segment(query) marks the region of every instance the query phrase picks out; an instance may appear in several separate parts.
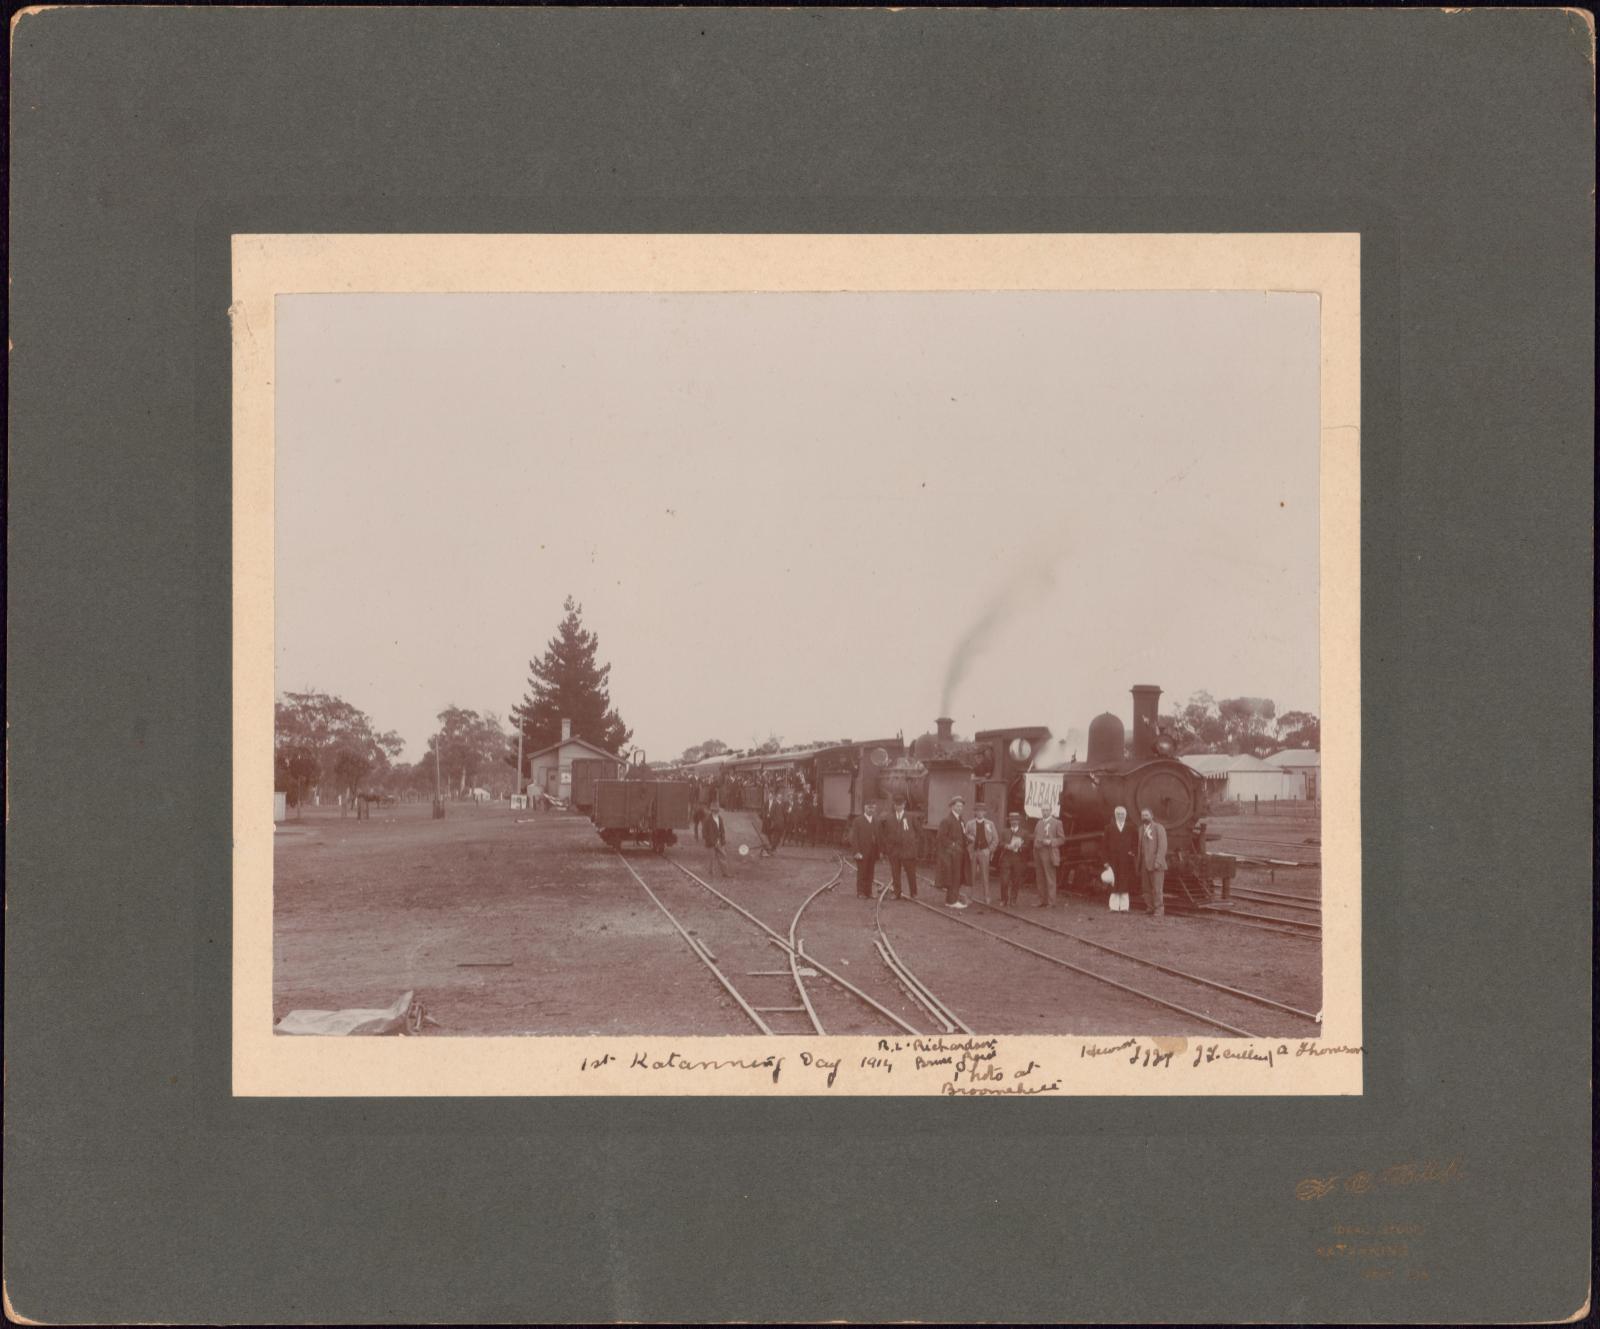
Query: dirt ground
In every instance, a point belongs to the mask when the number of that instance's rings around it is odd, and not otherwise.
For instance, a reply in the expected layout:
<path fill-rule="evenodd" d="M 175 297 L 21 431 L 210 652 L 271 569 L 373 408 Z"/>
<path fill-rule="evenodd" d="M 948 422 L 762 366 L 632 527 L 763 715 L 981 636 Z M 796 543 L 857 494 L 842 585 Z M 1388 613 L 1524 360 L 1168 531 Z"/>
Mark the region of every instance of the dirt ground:
<path fill-rule="evenodd" d="M 755 1026 L 620 859 L 581 816 L 451 804 L 447 818 L 435 822 L 425 805 L 377 811 L 363 822 L 313 808 L 275 836 L 274 1019 L 294 1010 L 384 1006 L 411 988 L 445 1035 L 550 1034 L 748 1034 Z M 1207 1016 L 1256 1035 L 1312 1035 L 1308 1021 L 1148 970 L 1022 921 L 1031 919 L 1312 1013 L 1321 1009 L 1320 947 L 1316 941 L 1205 919 L 1108 913 L 1102 901 L 1073 899 L 1051 910 L 1035 909 L 1031 890 L 1011 916 L 979 907 L 957 912 L 940 908 L 927 871 L 919 895 L 936 907 L 885 902 L 882 924 L 900 959 L 976 1033 L 1217 1034 Z M 784 938 L 809 897 L 795 930 L 807 956 L 833 970 L 919 1033 L 940 1031 L 891 974 L 875 947 L 874 904 L 856 898 L 853 871 L 826 849 L 785 846 L 776 858 L 760 859 L 753 823 L 738 812 L 730 816 L 730 878 L 714 884 Z M 626 857 L 644 883 L 701 943 L 775 1033 L 811 1032 L 804 1014 L 780 1009 L 798 1004 L 785 953 L 747 920 L 652 854 L 633 850 Z M 819 976 L 805 983 L 827 1033 L 891 1033 L 893 1019 Z M 1177 1011 L 1041 959 L 974 928 L 984 928 L 1166 1000 Z M 708 856 L 688 834 L 669 856 L 705 877 Z M 1315 893 L 1317 870 L 1298 869 L 1267 889 Z M 1239 880 L 1267 885 L 1269 873 L 1246 869 Z"/>

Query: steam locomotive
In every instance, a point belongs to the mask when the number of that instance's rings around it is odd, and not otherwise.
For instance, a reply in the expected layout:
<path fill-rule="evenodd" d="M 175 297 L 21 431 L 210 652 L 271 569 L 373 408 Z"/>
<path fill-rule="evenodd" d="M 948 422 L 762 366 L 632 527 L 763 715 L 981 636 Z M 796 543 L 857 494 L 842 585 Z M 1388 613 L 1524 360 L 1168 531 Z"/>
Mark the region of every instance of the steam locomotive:
<path fill-rule="evenodd" d="M 1232 878 L 1233 860 L 1208 854 L 1203 782 L 1175 755 L 1175 743 L 1158 726 L 1159 687 L 1139 684 L 1132 688 L 1134 725 L 1131 742 L 1120 717 L 1105 712 L 1090 723 L 1085 760 L 1054 758 L 1048 727 L 1026 726 L 979 731 L 970 741 L 955 738 L 949 717 L 938 718 L 935 730 L 907 744 L 899 737 L 754 756 L 726 756 L 697 763 L 689 772 L 693 778 L 736 793 L 741 779 L 796 776 L 810 793 L 818 838 L 842 843 L 849 824 L 871 800 L 887 813 L 894 799 L 905 797 L 912 820 L 921 829 L 925 857 L 932 857 L 936 826 L 953 796 L 964 797 L 968 814 L 981 802 L 1000 824 L 1012 810 L 1022 815 L 1027 832 L 1048 811 L 1057 811 L 1066 831 L 1060 880 L 1068 890 L 1095 891 L 1104 861 L 1103 833 L 1118 805 L 1136 820 L 1145 808 L 1167 829 L 1168 844 L 1167 896 L 1174 904 L 1202 902 Z"/>

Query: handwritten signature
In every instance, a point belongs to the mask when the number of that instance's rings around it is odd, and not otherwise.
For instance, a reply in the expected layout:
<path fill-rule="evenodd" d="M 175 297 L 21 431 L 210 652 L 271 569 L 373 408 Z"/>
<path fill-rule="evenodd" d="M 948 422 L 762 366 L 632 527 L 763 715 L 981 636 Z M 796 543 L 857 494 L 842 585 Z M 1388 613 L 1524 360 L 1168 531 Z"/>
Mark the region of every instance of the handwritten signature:
<path fill-rule="evenodd" d="M 1463 1179 L 1466 1175 L 1462 1159 L 1456 1157 L 1442 1163 L 1433 1160 L 1394 1164 L 1377 1171 L 1359 1170 L 1354 1173 L 1304 1178 L 1295 1187 L 1295 1197 L 1303 1202 L 1320 1199 L 1339 1190 L 1352 1194 L 1363 1194 L 1377 1188 L 1398 1188 L 1427 1183 L 1443 1184 Z"/>

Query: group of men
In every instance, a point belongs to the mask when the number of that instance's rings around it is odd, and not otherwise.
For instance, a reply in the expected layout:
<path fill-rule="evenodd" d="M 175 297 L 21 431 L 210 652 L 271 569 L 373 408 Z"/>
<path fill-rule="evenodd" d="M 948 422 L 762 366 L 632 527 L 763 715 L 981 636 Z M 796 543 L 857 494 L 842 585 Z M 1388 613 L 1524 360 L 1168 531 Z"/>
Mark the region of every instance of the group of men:
<path fill-rule="evenodd" d="M 727 828 L 719 798 L 714 793 L 708 806 L 696 806 L 693 815 L 696 836 L 708 850 L 708 875 L 713 879 L 728 875 L 726 852 Z M 788 799 L 781 795 L 773 795 L 761 817 L 762 842 L 759 853 L 761 857 L 774 857 L 789 831 L 792 810 Z"/>
<path fill-rule="evenodd" d="M 992 905 L 991 870 L 997 863 L 1001 907 L 1018 906 L 1026 867 L 1032 860 L 1038 909 L 1064 903 L 1058 879 L 1067 838 L 1061 819 L 1052 813 L 1039 819 L 1030 833 L 1023 829 L 1021 813 L 1010 812 L 1004 829 L 996 826 L 986 805 L 979 803 L 971 820 L 964 817 L 965 799 L 956 795 L 936 831 L 936 888 L 944 890 L 946 907 L 964 910 L 963 883 Z M 849 842 L 856 864 L 858 897 L 872 899 L 878 862 L 888 860 L 893 899 L 917 899 L 921 835 L 904 798 L 895 798 L 890 816 L 880 817 L 877 802 L 869 800 L 849 830 Z M 1164 879 L 1167 868 L 1167 833 L 1147 809 L 1141 811 L 1137 827 L 1119 805 L 1103 834 L 1103 855 L 1112 899 L 1127 892 L 1137 877 L 1145 911 L 1158 918 L 1164 916 Z M 713 795 L 708 808 L 695 810 L 696 833 L 709 852 L 709 877 L 727 876 L 726 825 L 718 799 Z M 763 856 L 773 855 L 783 840 L 788 809 L 781 798 L 774 798 L 763 821 Z"/>
<path fill-rule="evenodd" d="M 964 817 L 965 799 L 956 795 L 938 826 L 936 836 L 936 887 L 944 891 L 947 908 L 965 909 L 960 890 L 964 883 L 991 905 L 991 868 L 998 862 L 1001 907 L 1019 905 L 1022 882 L 1030 858 L 1035 870 L 1036 908 L 1047 908 L 1064 902 L 1058 881 L 1067 834 L 1059 817 L 1051 813 L 1039 819 L 1030 834 L 1023 829 L 1021 813 L 1011 812 L 1003 829 L 996 826 L 986 805 L 979 804 L 970 820 Z M 881 819 L 876 801 L 867 801 L 849 833 L 856 866 L 858 897 L 871 899 L 878 861 L 888 859 L 893 899 L 917 898 L 920 835 L 903 798 L 895 798 L 891 815 Z M 1105 864 L 1112 874 L 1112 891 L 1126 891 L 1137 872 L 1146 911 L 1157 917 L 1164 916 L 1164 878 L 1167 867 L 1166 829 L 1143 809 L 1136 831 L 1122 806 L 1116 809 L 1104 837 Z"/>

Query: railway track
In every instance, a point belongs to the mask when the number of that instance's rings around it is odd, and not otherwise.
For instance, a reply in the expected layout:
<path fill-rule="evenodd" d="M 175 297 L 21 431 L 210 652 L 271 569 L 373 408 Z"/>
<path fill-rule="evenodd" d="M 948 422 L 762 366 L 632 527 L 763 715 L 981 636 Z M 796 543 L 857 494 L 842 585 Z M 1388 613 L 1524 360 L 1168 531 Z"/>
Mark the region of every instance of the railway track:
<path fill-rule="evenodd" d="M 1298 912 L 1321 914 L 1321 905 L 1312 898 L 1282 895 L 1278 893 L 1234 886 L 1230 892 L 1229 899 L 1280 909 Z"/>
<path fill-rule="evenodd" d="M 969 928 L 1049 962 L 1206 1025 L 1243 1038 L 1265 1036 L 1242 1025 L 1219 1019 L 1216 1014 L 1196 1010 L 1168 999 L 1181 993 L 1170 988 L 1173 980 L 1208 990 L 1203 996 L 1234 1020 L 1260 1019 L 1262 1007 L 1307 1023 L 1313 1031 L 1320 1025 L 1315 1015 L 1257 993 L 1252 993 L 1140 957 L 1049 924 L 974 901 L 974 905 L 993 915 L 1049 933 L 1112 958 L 1100 960 L 1101 970 L 1088 969 L 1061 956 L 1039 950 L 1001 932 L 983 926 L 917 899 L 911 902 L 951 922 Z M 1161 974 L 1169 989 L 1165 995 L 1122 980 L 1136 976 L 1142 969 Z M 1104 970 L 1113 970 L 1122 965 L 1122 979 Z"/>
<path fill-rule="evenodd" d="M 1046 961 L 1213 1028 L 1239 1037 L 1254 1038 L 1267 1036 L 1259 1026 L 1263 1005 L 1307 1024 L 1311 1033 L 1318 1027 L 1315 1015 L 1255 993 L 1250 993 L 1137 956 L 1017 914 L 984 905 L 985 915 L 994 915 L 1031 926 L 1097 952 L 1094 969 L 1020 941 L 1016 936 L 990 928 L 918 900 L 912 902 L 952 923 L 966 927 Z M 1151 983 L 1144 971 L 1160 975 L 1164 993 L 1125 980 L 1139 978 Z M 1214 1009 L 1203 1012 L 1178 1001 L 1196 1001 L 1195 987 L 1206 989 L 1199 997 Z M 1246 1019 L 1258 1024 L 1254 1029 L 1243 1023 Z M 1275 1036 L 1288 1031 L 1273 1030 Z M 1113 976 L 1120 967 L 1121 977 Z"/>
<path fill-rule="evenodd" d="M 912 1000 L 928 1012 L 936 1024 L 948 1033 L 960 1032 L 972 1035 L 975 1031 L 961 1020 L 900 958 L 882 925 L 882 904 L 890 889 L 889 883 L 877 890 L 874 907 L 875 947 L 884 963 Z M 841 873 L 845 861 L 841 857 Z"/>
<path fill-rule="evenodd" d="M 648 855 L 649 860 L 666 865 L 723 906 L 731 909 L 763 934 L 767 942 L 783 953 L 787 969 L 747 969 L 737 976 L 744 980 L 760 979 L 765 987 L 775 978 L 788 978 L 783 996 L 751 999 L 740 987 L 706 942 L 680 918 L 662 897 L 673 893 L 658 879 L 653 889 L 625 854 L 614 850 L 631 876 L 664 915 L 737 1006 L 764 1036 L 827 1034 L 806 978 L 822 977 L 866 1007 L 887 1026 L 917 1037 L 923 1033 L 870 995 L 806 953 L 799 929 L 804 913 L 819 896 L 835 887 L 843 871 L 843 863 L 829 880 L 808 895 L 793 915 L 786 936 L 670 856 Z"/>
<path fill-rule="evenodd" d="M 1012 914 L 985 904 L 977 904 L 987 912 L 1000 914 L 1017 922 L 1076 941 L 1089 948 L 1125 959 L 1160 972 L 1227 995 L 1248 1003 L 1303 1019 L 1314 1024 L 1318 1022 L 1315 1014 L 1261 994 L 1242 989 L 1121 950 L 1077 933 L 1036 920 L 1024 914 Z"/>
<path fill-rule="evenodd" d="M 1289 841 L 1259 840 L 1224 836 L 1217 842 L 1211 852 L 1243 861 L 1281 867 L 1321 867 L 1320 845 Z M 1286 857 L 1291 852 L 1295 857 Z"/>
<path fill-rule="evenodd" d="M 1175 909 L 1170 911 L 1192 917 L 1203 918 L 1311 940 L 1320 940 L 1322 934 L 1320 911 L 1317 921 L 1306 920 L 1261 912 L 1257 909 L 1239 909 L 1224 903 L 1214 903 L 1192 908 Z M 1274 907 L 1267 903 L 1259 908 Z"/>
<path fill-rule="evenodd" d="M 1255 885 L 1242 886 L 1235 884 L 1231 889 L 1232 894 L 1243 893 L 1271 900 L 1320 906 L 1321 896 L 1320 891 L 1306 892 L 1283 891 Z"/>

